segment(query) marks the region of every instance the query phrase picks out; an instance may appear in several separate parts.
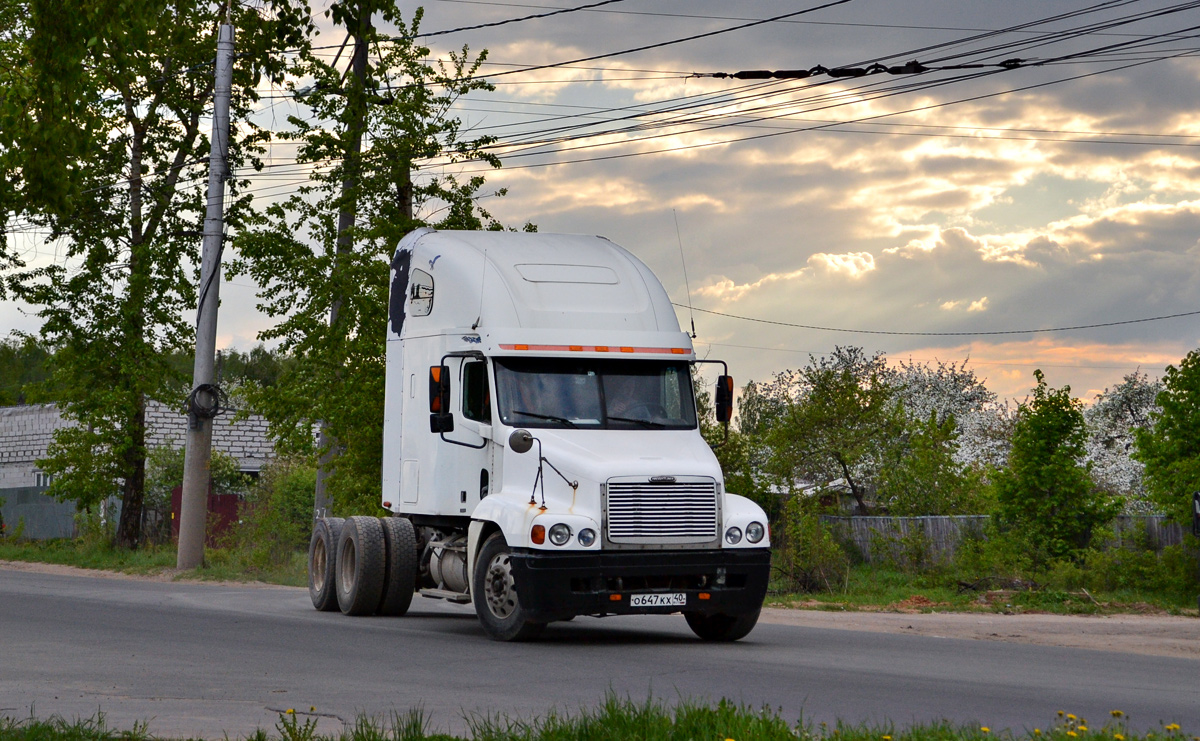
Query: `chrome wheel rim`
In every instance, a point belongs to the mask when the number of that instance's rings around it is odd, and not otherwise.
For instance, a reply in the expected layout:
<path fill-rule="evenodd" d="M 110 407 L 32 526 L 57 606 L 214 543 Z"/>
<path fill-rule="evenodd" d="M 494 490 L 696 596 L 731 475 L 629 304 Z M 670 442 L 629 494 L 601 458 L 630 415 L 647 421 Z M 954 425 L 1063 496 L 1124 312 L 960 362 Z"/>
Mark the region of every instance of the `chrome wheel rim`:
<path fill-rule="evenodd" d="M 485 578 L 485 587 L 484 591 L 489 612 L 498 619 L 506 619 L 517 609 L 517 596 L 511 566 L 509 553 L 501 553 L 493 557 L 489 563 Z"/>

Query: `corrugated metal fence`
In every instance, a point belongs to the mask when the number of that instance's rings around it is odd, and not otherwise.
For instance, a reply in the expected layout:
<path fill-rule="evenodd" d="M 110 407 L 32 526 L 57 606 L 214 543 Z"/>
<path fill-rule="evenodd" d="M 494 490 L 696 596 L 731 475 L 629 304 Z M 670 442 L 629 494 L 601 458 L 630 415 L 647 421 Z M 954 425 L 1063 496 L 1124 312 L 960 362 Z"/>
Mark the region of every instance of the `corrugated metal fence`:
<path fill-rule="evenodd" d="M 990 515 L 963 516 L 889 517 L 850 517 L 822 516 L 820 521 L 829 526 L 839 541 L 853 545 L 867 564 L 888 560 L 906 562 L 917 560 L 936 562 L 952 559 L 965 538 L 984 538 Z M 1160 549 L 1182 543 L 1183 530 L 1180 525 L 1166 522 L 1163 515 L 1140 516 L 1120 515 L 1112 525 L 1117 537 L 1110 547 L 1125 545 Z"/>

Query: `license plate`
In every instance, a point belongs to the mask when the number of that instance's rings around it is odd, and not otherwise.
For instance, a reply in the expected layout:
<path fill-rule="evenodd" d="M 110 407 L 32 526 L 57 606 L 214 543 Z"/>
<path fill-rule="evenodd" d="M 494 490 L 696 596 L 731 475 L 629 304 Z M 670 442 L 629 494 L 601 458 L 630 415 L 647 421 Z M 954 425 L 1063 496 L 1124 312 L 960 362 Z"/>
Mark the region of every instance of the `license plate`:
<path fill-rule="evenodd" d="M 651 593 L 649 594 L 636 594 L 630 595 L 630 607 L 682 607 L 686 606 L 686 593 Z"/>

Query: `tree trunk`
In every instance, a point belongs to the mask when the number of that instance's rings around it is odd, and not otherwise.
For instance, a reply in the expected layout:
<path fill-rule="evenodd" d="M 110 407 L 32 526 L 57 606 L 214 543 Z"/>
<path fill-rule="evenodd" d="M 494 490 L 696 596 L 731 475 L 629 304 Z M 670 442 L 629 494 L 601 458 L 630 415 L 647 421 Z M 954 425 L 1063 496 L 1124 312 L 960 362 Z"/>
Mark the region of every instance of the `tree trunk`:
<path fill-rule="evenodd" d="M 116 539 L 118 546 L 134 549 L 140 546 L 145 485 L 145 417 L 146 406 L 145 397 L 141 397 L 129 430 L 131 440 L 124 459 L 126 474 L 122 496 L 122 509 Z"/>

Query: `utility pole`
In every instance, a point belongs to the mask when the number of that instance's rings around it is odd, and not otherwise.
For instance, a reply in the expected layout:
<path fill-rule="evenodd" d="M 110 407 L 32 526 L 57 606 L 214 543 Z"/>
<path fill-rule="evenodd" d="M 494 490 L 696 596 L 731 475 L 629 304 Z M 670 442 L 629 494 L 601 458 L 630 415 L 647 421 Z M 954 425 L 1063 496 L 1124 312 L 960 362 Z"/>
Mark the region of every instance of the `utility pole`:
<path fill-rule="evenodd" d="M 234 28 L 226 22 L 220 26 L 217 52 L 214 93 L 214 113 L 210 153 L 210 165 L 198 305 L 193 389 L 188 398 L 189 426 L 186 447 L 177 557 L 177 569 L 193 569 L 203 565 L 208 496 L 211 477 L 210 468 L 213 419 L 220 409 L 219 392 L 214 383 L 214 365 L 223 229 L 224 182 L 227 176 L 227 158 L 230 129 L 229 114 L 234 53 Z"/>
<path fill-rule="evenodd" d="M 348 140 L 346 151 L 334 269 L 337 269 L 338 257 L 353 250 L 353 236 L 350 231 L 354 227 L 357 209 L 357 190 L 360 178 L 362 140 L 367 122 L 366 78 L 369 48 L 369 37 L 372 30 L 370 2 L 359 2 L 354 33 L 355 45 L 350 65 L 353 82 L 347 98 L 347 107 L 349 115 Z M 320 424 L 318 444 L 324 451 L 318 463 L 314 502 L 314 517 L 319 518 L 329 515 L 332 502 L 326 491 L 326 483 L 335 454 L 336 440 L 329 435 L 324 421 Z M 330 329 L 336 333 L 341 304 L 341 299 L 335 299 L 330 310 Z"/>

